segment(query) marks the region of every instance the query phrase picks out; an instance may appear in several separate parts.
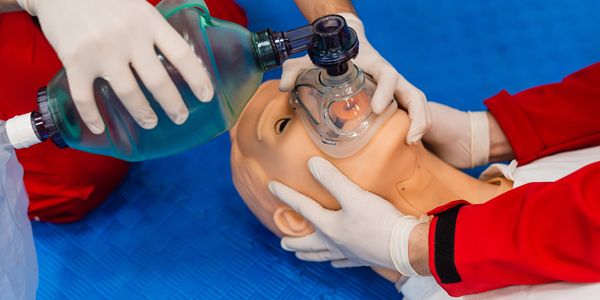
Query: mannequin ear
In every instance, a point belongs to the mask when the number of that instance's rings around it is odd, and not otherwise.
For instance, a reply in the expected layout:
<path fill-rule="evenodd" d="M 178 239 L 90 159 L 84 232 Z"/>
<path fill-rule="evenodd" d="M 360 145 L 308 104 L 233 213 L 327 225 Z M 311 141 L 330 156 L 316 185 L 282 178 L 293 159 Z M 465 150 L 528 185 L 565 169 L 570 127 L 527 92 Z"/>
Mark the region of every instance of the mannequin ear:
<path fill-rule="evenodd" d="M 285 236 L 299 237 L 307 235 L 315 231 L 310 223 L 303 217 L 287 206 L 282 206 L 277 208 L 273 214 L 273 219 L 276 226 Z"/>

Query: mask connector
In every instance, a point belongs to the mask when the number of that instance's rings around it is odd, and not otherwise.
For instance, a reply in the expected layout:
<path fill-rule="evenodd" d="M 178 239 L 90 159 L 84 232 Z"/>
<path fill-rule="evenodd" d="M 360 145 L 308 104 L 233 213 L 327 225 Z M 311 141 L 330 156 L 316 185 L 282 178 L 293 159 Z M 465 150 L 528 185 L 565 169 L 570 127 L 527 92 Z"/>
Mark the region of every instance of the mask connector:
<path fill-rule="evenodd" d="M 329 15 L 316 20 L 313 24 L 314 35 L 313 40 L 314 46 L 307 50 L 311 60 L 315 65 L 325 69 L 330 76 L 339 76 L 345 74 L 349 68 L 348 62 L 353 59 L 358 55 L 359 47 L 359 42 L 355 31 L 347 25 L 346 21 L 342 16 L 336 15 Z"/>
<path fill-rule="evenodd" d="M 260 66 L 264 70 L 269 70 L 281 65 L 292 55 L 306 51 L 314 64 L 327 70 L 331 76 L 340 76 L 349 70 L 348 62 L 357 56 L 359 45 L 358 38 L 354 30 L 349 27 L 343 17 L 338 15 L 329 15 L 318 19 L 310 25 L 305 26 L 285 32 L 274 32 L 269 29 L 258 32 L 253 35 L 253 42 Z"/>

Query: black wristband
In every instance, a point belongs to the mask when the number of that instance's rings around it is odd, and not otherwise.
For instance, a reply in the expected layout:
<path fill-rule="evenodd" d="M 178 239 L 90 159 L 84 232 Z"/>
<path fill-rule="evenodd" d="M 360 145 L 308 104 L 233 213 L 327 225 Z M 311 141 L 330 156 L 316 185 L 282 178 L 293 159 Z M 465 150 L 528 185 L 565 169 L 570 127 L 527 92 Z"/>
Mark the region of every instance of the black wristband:
<path fill-rule="evenodd" d="M 437 215 L 437 219 L 434 236 L 434 262 L 436 270 L 441 282 L 446 284 L 459 282 L 462 280 L 457 271 L 454 258 L 455 234 L 457 216 L 460 209 L 463 205 L 459 205 Z"/>

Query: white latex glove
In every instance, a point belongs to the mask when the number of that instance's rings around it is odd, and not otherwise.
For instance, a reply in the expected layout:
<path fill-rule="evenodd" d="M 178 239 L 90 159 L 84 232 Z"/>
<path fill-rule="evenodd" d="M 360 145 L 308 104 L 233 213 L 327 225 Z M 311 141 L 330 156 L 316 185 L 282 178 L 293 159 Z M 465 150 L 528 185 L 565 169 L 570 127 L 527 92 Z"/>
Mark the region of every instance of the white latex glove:
<path fill-rule="evenodd" d="M 452 165 L 459 168 L 470 168 L 486 164 L 488 162 L 490 154 L 490 136 L 487 112 L 483 111 L 477 112 L 463 112 L 439 103 L 429 102 L 432 119 L 432 126 L 422 139 L 436 155 Z"/>
<path fill-rule="evenodd" d="M 334 267 L 373 266 L 396 270 L 407 276 L 418 275 L 411 266 L 408 257 L 408 243 L 411 231 L 418 224 L 422 222 L 411 216 L 405 216 L 387 201 L 374 194 L 364 190 L 352 182 L 330 163 L 321 157 L 313 157 L 308 162 L 309 168 L 314 178 L 322 184 L 337 200 L 341 206 L 341 211 L 332 211 L 324 208 L 312 199 L 278 182 L 271 182 L 268 186 L 274 195 L 312 223 L 316 229 L 315 233 L 302 237 L 286 237 L 282 239 L 281 246 L 286 250 L 295 252 L 298 258 L 308 261 L 330 261 Z"/>
<path fill-rule="evenodd" d="M 353 62 L 365 72 L 373 76 L 377 84 L 377 88 L 372 100 L 372 108 L 375 113 L 381 114 L 393 99 L 397 100 L 401 106 L 407 109 L 411 120 L 411 123 L 406 140 L 407 144 L 413 144 L 419 141 L 430 126 L 430 115 L 428 110 L 427 101 L 425 94 L 410 83 L 388 62 L 375 50 L 366 38 L 364 27 L 360 19 L 355 15 L 351 13 L 340 13 L 346 20 L 348 25 L 356 31 L 359 41 L 359 53 L 357 57 Z M 298 76 L 305 70 L 314 67 L 308 55 L 300 58 L 288 60 L 283 64 L 283 72 L 280 84 L 280 90 L 286 92 L 292 89 Z"/>
<path fill-rule="evenodd" d="M 18 0 L 19 5 L 33 15 L 38 17 L 45 36 L 53 47 L 65 67 L 72 97 L 81 117 L 91 131 L 97 134 L 104 132 L 104 125 L 94 98 L 93 89 L 93 81 L 99 77 L 108 81 L 116 94 L 139 125 L 147 129 L 155 127 L 158 119 L 137 83 L 131 68 L 134 69 L 141 80 L 174 123 L 181 124 L 188 118 L 188 111 L 177 89 L 156 54 L 155 47 L 176 67 L 187 82 L 198 99 L 209 102 L 213 95 L 213 88 L 207 72 L 201 61 L 181 36 L 175 31 L 152 5 L 143 0 Z"/>

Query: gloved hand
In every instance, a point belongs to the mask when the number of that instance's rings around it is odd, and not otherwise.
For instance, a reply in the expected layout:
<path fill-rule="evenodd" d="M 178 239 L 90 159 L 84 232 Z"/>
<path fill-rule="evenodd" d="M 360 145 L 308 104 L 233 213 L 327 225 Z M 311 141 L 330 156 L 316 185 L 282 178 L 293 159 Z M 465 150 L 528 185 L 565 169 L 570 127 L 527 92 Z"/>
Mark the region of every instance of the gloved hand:
<path fill-rule="evenodd" d="M 428 132 L 424 135 L 423 140 L 437 156 L 452 165 L 459 168 L 470 168 L 488 163 L 490 152 L 490 137 L 487 112 L 483 111 L 479 112 L 463 112 L 439 103 L 429 102 L 432 119 L 432 125 Z"/>
<path fill-rule="evenodd" d="M 341 206 L 341 211 L 332 211 L 324 208 L 312 199 L 278 182 L 271 182 L 268 186 L 274 195 L 308 220 L 315 226 L 316 231 L 310 235 L 294 238 L 288 237 L 282 238 L 281 245 L 285 250 L 296 252 L 298 258 L 309 261 L 330 261 L 334 267 L 372 266 L 396 270 L 407 276 L 418 275 L 411 266 L 408 257 L 408 244 L 411 231 L 418 224 L 424 222 L 411 216 L 405 216 L 387 201 L 378 196 L 364 190 L 352 182 L 330 163 L 321 157 L 313 157 L 308 161 L 309 168 L 314 178 L 322 184 L 337 200 Z"/>
<path fill-rule="evenodd" d="M 359 18 L 355 15 L 351 13 L 340 13 L 346 20 L 349 26 L 356 31 L 359 41 L 359 54 L 353 62 L 365 72 L 373 76 L 377 84 L 377 88 L 372 100 L 372 108 L 375 113 L 381 114 L 384 110 L 394 98 L 398 101 L 400 105 L 407 109 L 411 120 L 411 123 L 406 140 L 407 144 L 413 144 L 419 141 L 430 125 L 430 117 L 425 94 L 410 83 L 388 62 L 373 48 L 367 39 L 363 25 Z M 280 90 L 286 92 L 292 89 L 298 76 L 305 70 L 314 67 L 308 56 L 303 57 L 286 61 L 283 65 L 283 72 L 280 84 Z"/>
<path fill-rule="evenodd" d="M 92 132 L 98 134 L 103 132 L 104 125 L 94 98 L 93 89 L 93 81 L 99 77 L 108 81 L 118 97 L 139 125 L 148 129 L 157 125 L 157 117 L 135 80 L 133 69 L 174 123 L 181 124 L 188 118 L 188 111 L 177 89 L 156 54 L 155 47 L 175 66 L 187 82 L 198 99 L 209 102 L 213 95 L 213 88 L 207 72 L 201 61 L 186 42 L 167 22 L 155 8 L 144 0 L 18 0 L 19 5 L 31 14 L 38 17 L 44 34 L 57 53 L 65 68 L 73 100 L 83 120 Z"/>

